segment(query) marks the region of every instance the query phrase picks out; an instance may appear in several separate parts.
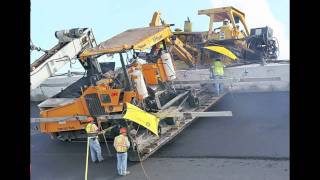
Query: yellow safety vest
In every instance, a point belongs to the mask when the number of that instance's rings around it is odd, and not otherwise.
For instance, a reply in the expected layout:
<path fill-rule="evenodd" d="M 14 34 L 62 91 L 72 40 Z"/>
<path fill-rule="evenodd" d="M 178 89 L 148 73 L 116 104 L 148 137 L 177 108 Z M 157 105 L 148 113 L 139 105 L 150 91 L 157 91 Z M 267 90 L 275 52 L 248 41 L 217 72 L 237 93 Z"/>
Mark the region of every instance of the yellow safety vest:
<path fill-rule="evenodd" d="M 94 127 L 97 125 L 89 123 L 86 127 L 85 129 L 87 133 L 95 133 L 96 132 L 96 128 Z"/>
<path fill-rule="evenodd" d="M 224 75 L 224 69 L 223 64 L 219 61 L 214 61 L 212 68 L 213 69 L 213 73 L 216 75 Z"/>
<path fill-rule="evenodd" d="M 119 136 L 115 137 L 114 142 L 115 140 L 115 147 L 117 152 L 127 152 L 128 148 L 127 146 L 126 139 L 128 137 L 121 135 L 117 135 Z"/>

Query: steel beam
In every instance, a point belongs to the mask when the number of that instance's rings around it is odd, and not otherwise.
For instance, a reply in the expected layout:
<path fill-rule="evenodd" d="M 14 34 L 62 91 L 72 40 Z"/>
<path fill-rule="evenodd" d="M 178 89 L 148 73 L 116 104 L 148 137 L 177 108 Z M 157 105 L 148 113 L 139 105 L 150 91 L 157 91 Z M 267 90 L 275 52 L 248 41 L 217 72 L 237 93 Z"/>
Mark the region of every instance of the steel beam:
<path fill-rule="evenodd" d="M 232 112 L 230 111 L 221 111 L 203 112 L 195 112 L 197 111 L 191 112 L 181 112 L 173 111 L 175 112 L 170 111 L 172 112 L 163 112 L 153 114 L 155 115 L 161 119 L 169 117 L 179 117 L 188 118 L 205 117 L 230 117 L 232 116 Z"/>
<path fill-rule="evenodd" d="M 80 120 L 85 121 L 87 120 L 87 116 L 67 116 L 65 117 L 49 118 L 31 118 L 31 121 L 29 122 L 33 123 L 48 122 L 62 122 L 72 120 Z"/>
<path fill-rule="evenodd" d="M 162 111 L 167 108 L 169 107 L 179 100 L 187 94 L 190 92 L 188 91 L 185 92 L 181 94 L 180 94 L 174 98 L 172 99 L 159 109 L 163 110 Z"/>

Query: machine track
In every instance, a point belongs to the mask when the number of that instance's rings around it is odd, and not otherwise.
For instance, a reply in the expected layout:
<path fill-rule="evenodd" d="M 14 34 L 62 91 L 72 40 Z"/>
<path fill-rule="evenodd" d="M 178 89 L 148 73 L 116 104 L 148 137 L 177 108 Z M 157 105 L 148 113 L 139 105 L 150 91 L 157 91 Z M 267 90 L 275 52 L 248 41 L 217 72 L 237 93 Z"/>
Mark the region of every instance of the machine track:
<path fill-rule="evenodd" d="M 173 126 L 167 131 L 163 134 L 161 134 L 159 139 L 156 140 L 152 143 L 143 149 L 138 156 L 138 151 L 133 151 L 132 148 L 129 152 L 129 160 L 132 161 L 143 161 L 153 154 L 160 148 L 166 144 L 179 134 L 193 122 L 198 118 L 196 117 L 194 118 L 181 120 L 178 124 Z M 209 108 L 210 108 L 227 94 L 227 92 L 224 93 L 217 97 L 213 96 L 206 92 L 202 92 L 198 97 L 199 97 L 199 106 L 195 108 L 190 109 L 186 110 L 189 111 L 204 112 L 209 110 Z"/>

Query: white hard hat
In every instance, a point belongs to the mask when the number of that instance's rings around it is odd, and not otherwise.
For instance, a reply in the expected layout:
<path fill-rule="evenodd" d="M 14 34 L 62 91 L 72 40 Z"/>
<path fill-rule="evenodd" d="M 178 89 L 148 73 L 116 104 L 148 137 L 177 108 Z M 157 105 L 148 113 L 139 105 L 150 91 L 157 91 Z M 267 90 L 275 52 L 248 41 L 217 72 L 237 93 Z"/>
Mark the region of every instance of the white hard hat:
<path fill-rule="evenodd" d="M 222 20 L 225 22 L 229 22 L 229 20 L 227 19 Z"/>

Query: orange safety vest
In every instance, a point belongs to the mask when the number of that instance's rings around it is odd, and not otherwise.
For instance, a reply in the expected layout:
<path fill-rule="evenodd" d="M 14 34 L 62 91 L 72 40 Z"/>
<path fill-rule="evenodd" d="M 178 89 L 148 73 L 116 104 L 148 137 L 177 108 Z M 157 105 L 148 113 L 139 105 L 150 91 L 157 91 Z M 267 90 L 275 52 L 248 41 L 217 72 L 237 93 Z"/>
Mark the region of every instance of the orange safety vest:
<path fill-rule="evenodd" d="M 96 131 L 95 127 L 94 129 L 95 124 L 93 124 L 89 123 L 86 127 L 85 129 L 87 133 L 95 133 Z"/>
<path fill-rule="evenodd" d="M 127 146 L 126 139 L 128 137 L 121 135 L 117 135 L 119 136 L 115 137 L 114 142 L 115 140 L 115 147 L 117 152 L 127 152 L 128 148 Z"/>

